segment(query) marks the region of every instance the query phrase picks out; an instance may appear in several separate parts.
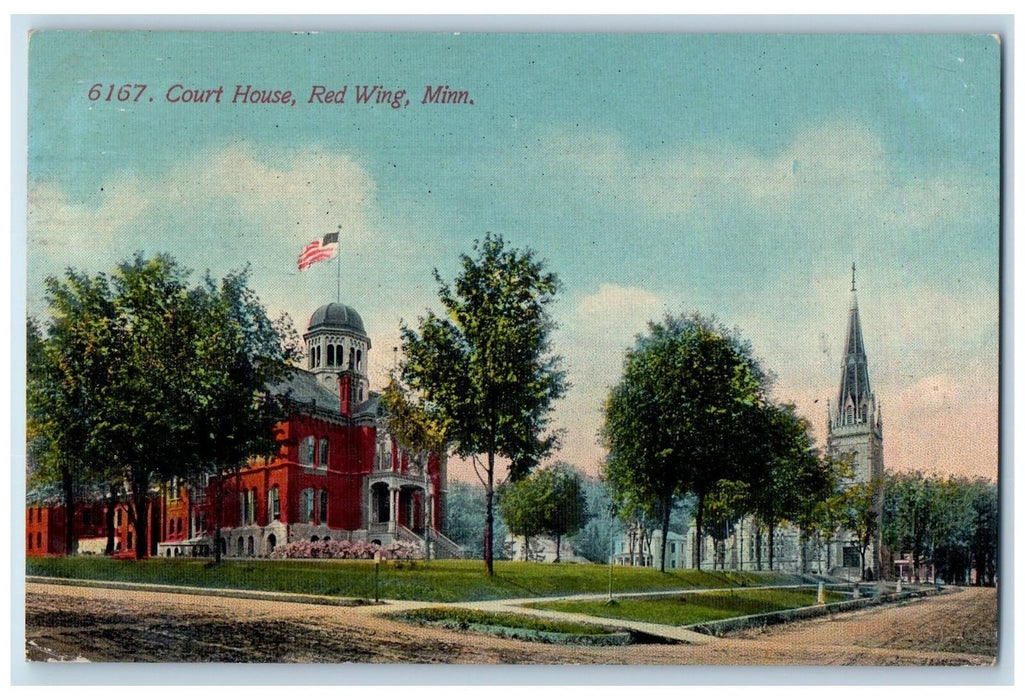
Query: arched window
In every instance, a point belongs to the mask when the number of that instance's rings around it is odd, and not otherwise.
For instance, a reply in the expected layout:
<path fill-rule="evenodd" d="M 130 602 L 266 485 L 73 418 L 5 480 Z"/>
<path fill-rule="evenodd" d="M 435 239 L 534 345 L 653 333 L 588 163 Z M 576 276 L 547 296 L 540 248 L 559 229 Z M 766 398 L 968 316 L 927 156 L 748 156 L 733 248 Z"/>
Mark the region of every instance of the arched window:
<path fill-rule="evenodd" d="M 177 520 L 177 531 L 180 535 L 183 531 L 183 523 L 182 518 L 179 517 Z"/>
<path fill-rule="evenodd" d="M 250 557 L 255 555 L 255 545 L 254 536 L 249 536 L 247 543 L 247 553 Z"/>
<path fill-rule="evenodd" d="M 328 344 L 327 349 L 327 366 L 335 366 L 335 346 L 332 344 Z"/>
<path fill-rule="evenodd" d="M 299 463 L 303 466 L 311 467 L 314 466 L 314 436 L 307 436 L 300 442 L 299 451 Z"/>
<path fill-rule="evenodd" d="M 300 511 L 299 516 L 301 522 L 309 523 L 313 520 L 314 495 L 312 487 L 304 490 L 300 493 Z"/>
<path fill-rule="evenodd" d="M 256 521 L 256 496 L 257 496 L 255 488 L 250 491 L 247 507 L 248 507 L 247 516 L 247 522 L 253 525 Z"/>
<path fill-rule="evenodd" d="M 357 348 L 356 353 L 356 369 L 361 371 L 362 367 L 362 350 Z"/>
<path fill-rule="evenodd" d="M 280 511 L 280 501 L 279 488 L 275 485 L 268 491 L 268 518 L 270 521 L 279 520 L 281 516 Z"/>
<path fill-rule="evenodd" d="M 244 540 L 242 536 L 238 536 L 237 543 L 236 552 L 237 556 L 243 556 L 245 552 L 244 548 L 245 546 Z"/>
<path fill-rule="evenodd" d="M 319 344 L 316 349 L 316 364 L 318 367 L 322 366 L 322 354 L 321 347 Z"/>
<path fill-rule="evenodd" d="M 310 539 L 311 543 L 314 543 L 319 541 L 319 537 L 315 535 L 313 535 Z"/>
<path fill-rule="evenodd" d="M 242 491 L 239 495 L 239 525 L 246 525 L 246 518 L 248 510 L 247 502 L 248 498 L 248 491 Z"/>
<path fill-rule="evenodd" d="M 322 470 L 327 470 L 329 465 L 328 454 L 328 438 L 321 438 L 319 442 L 319 468 Z"/>
<path fill-rule="evenodd" d="M 226 538 L 222 537 L 220 540 L 220 549 L 222 555 L 227 555 L 227 545 Z"/>
<path fill-rule="evenodd" d="M 268 551 L 268 555 L 273 553 L 276 546 L 276 537 L 274 534 L 270 534 L 267 539 Z"/>
<path fill-rule="evenodd" d="M 328 517 L 328 491 L 325 489 L 321 489 L 319 495 L 319 522 L 326 525 Z"/>
<path fill-rule="evenodd" d="M 355 365 L 355 348 L 350 348 L 349 353 L 348 369 L 354 369 Z"/>

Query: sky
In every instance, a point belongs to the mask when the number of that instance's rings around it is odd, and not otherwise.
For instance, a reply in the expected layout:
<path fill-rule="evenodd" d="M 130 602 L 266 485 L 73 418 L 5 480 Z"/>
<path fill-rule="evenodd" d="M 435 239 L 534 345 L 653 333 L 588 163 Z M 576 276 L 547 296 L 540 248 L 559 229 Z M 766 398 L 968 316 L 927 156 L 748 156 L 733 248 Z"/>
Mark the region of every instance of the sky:
<path fill-rule="evenodd" d="M 774 398 L 795 403 L 824 441 L 827 401 L 837 401 L 853 263 L 857 264 L 857 294 L 873 390 L 883 409 L 886 470 L 997 478 L 1000 206 L 1000 44 L 983 35 L 640 35 L 92 33 L 36 32 L 30 42 L 27 309 L 45 318 L 44 279 L 68 267 L 104 273 L 135 252 L 169 252 L 188 268 L 220 276 L 250 264 L 253 286 L 272 314 L 288 313 L 301 333 L 314 309 L 337 298 L 336 261 L 299 272 L 295 261 L 307 242 L 340 230 L 341 300 L 359 310 L 373 343 L 370 360 L 372 386 L 383 387 L 402 325 L 439 306 L 433 270 L 449 281 L 458 272 L 458 257 L 489 231 L 534 251 L 561 280 L 553 342 L 573 385 L 553 413 L 564 442 L 559 457 L 594 475 L 605 455 L 598 439 L 602 400 L 621 375 L 623 354 L 651 319 L 696 310 L 737 328 L 775 379 Z M 232 102 L 237 87 L 293 93 L 284 105 Z M 357 85 L 405 92 L 397 107 L 356 103 Z M 465 104 L 422 104 L 427 85 L 466 93 Z M 346 91 L 343 104 L 310 103 L 314 86 Z M 174 102 L 185 90 L 210 93 L 221 86 L 220 102 Z M 134 86 L 123 103 L 115 92 L 124 83 Z"/>

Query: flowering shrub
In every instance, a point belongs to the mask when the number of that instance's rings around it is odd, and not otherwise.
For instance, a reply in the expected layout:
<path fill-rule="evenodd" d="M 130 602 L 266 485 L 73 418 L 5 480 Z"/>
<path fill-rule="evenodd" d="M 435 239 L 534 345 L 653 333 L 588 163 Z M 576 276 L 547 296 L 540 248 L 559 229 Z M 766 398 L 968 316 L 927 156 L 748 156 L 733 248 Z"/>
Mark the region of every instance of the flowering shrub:
<path fill-rule="evenodd" d="M 277 559 L 294 559 L 315 558 L 338 559 L 373 559 L 376 552 L 380 551 L 382 560 L 411 560 L 423 558 L 419 547 L 412 543 L 398 542 L 383 546 L 367 542 L 353 542 L 345 540 L 332 540 L 312 542 L 307 539 L 276 546 L 270 556 Z"/>

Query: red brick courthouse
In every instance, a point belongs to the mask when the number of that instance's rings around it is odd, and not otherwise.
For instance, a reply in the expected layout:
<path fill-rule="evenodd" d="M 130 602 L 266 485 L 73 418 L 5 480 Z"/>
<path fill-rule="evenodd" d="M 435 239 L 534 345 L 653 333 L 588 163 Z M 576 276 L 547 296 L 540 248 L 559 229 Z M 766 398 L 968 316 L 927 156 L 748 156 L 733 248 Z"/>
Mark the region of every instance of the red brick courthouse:
<path fill-rule="evenodd" d="M 387 417 L 379 394 L 370 390 L 367 371 L 371 343 L 358 312 L 346 305 L 332 302 L 314 311 L 304 337 L 308 367 L 294 370 L 289 380 L 271 389 L 276 394 L 288 397 L 289 417 L 278 426 L 278 452 L 272 459 L 254 459 L 237 477 L 214 479 L 195 487 L 171 482 L 152 492 L 149 509 L 150 556 L 209 556 L 216 545 L 228 557 L 265 557 L 278 545 L 296 541 L 345 540 L 388 544 L 401 541 L 431 548 L 432 557 L 459 557 L 460 549 L 440 533 L 447 478 L 444 456 L 432 455 L 421 468 L 387 430 Z M 26 515 L 27 555 L 64 555 L 64 506 L 44 504 L 30 497 Z M 103 553 L 106 541 L 105 517 L 107 506 L 99 501 L 76 503 L 75 528 L 77 554 Z M 115 546 L 118 553 L 127 556 L 135 547 L 135 533 L 123 504 L 115 507 Z M 218 499 L 221 504 L 221 539 L 214 543 Z"/>

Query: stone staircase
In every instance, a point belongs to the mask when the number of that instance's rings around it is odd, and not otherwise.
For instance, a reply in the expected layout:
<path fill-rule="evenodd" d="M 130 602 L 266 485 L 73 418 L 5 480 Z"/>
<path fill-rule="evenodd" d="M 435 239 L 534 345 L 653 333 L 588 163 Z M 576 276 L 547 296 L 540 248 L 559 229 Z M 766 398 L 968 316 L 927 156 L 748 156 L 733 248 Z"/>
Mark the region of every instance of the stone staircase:
<path fill-rule="evenodd" d="M 430 540 L 434 559 L 462 559 L 463 555 L 461 547 L 434 529 L 430 536 Z M 396 525 L 395 540 L 411 543 L 423 548 L 426 540 L 402 525 Z"/>

